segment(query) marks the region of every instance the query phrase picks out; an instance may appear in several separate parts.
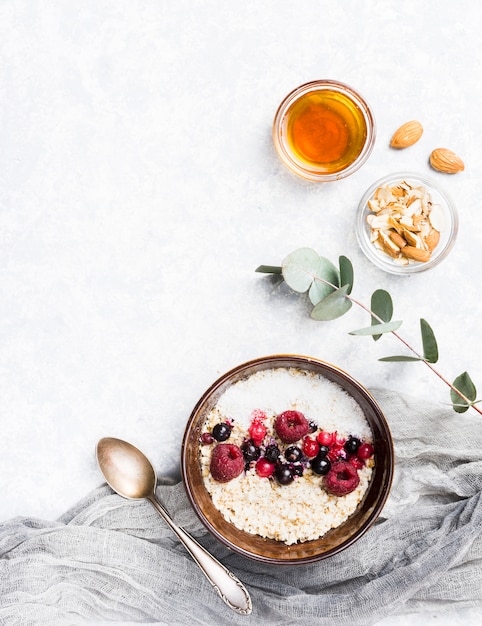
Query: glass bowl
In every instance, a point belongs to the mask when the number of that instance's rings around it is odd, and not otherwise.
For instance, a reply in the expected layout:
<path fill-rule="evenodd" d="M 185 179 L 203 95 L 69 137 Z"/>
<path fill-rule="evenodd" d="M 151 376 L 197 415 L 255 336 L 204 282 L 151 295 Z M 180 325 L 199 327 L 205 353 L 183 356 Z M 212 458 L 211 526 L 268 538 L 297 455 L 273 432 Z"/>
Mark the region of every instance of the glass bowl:
<path fill-rule="evenodd" d="M 186 426 L 182 444 L 181 461 L 182 476 L 188 497 L 196 513 L 206 528 L 221 542 L 235 552 L 251 559 L 271 564 L 284 565 L 308 563 L 323 559 L 342 551 L 360 538 L 375 522 L 382 510 L 390 491 L 394 466 L 394 456 L 393 443 L 387 422 L 378 404 L 366 389 L 348 374 L 334 366 L 314 358 L 296 355 L 273 355 L 252 360 L 236 367 L 219 378 L 203 395 L 195 406 Z M 355 510 L 343 523 L 327 532 L 318 539 L 288 545 L 281 541 L 267 538 L 241 530 L 225 519 L 215 506 L 204 483 L 200 459 L 200 440 L 204 430 L 207 417 L 222 395 L 233 385 L 253 375 L 274 368 L 295 368 L 301 376 L 313 373 L 336 384 L 359 405 L 371 430 L 375 454 L 375 465 L 368 489 Z M 323 515 L 324 506 L 320 500 L 320 515 Z M 244 411 L 246 398 L 240 401 Z"/>
<path fill-rule="evenodd" d="M 308 180 L 323 182 L 334 181 L 349 176 L 360 168 L 372 152 L 376 135 L 376 125 L 371 109 L 365 100 L 352 88 L 340 82 L 329 80 L 317 80 L 302 85 L 287 95 L 278 108 L 274 119 L 272 132 L 274 144 L 278 154 L 285 165 L 294 173 Z"/>
<path fill-rule="evenodd" d="M 458 230 L 458 216 L 455 205 L 447 193 L 433 180 L 417 173 L 402 171 L 385 176 L 372 184 L 362 197 L 357 210 L 356 223 L 356 234 L 360 247 L 368 258 L 380 269 L 393 274 L 408 275 L 425 271 L 434 267 L 447 257 L 454 244 Z M 405 205 L 410 203 L 409 196 L 418 192 L 409 190 L 417 187 L 428 192 L 429 196 L 423 195 L 422 207 L 427 206 L 430 213 L 428 219 L 418 216 L 418 202 L 409 209 Z M 379 200 L 375 197 L 377 190 L 383 187 L 405 189 L 409 195 L 404 195 L 401 199 L 395 198 L 395 204 L 402 204 L 402 209 L 391 204 L 394 195 L 387 197 L 385 192 L 378 192 Z M 406 250 L 410 258 L 397 252 L 398 242 L 394 231 L 410 241 Z M 386 224 L 386 217 L 374 219 L 376 212 L 369 207 L 380 208 L 393 220 Z M 434 248 L 433 234 L 427 235 L 427 229 L 439 230 L 439 239 Z M 404 212 L 408 214 L 417 206 L 413 216 L 404 218 L 401 225 L 398 216 Z M 428 248 L 427 252 L 413 251 L 419 245 L 421 249 Z M 401 252 L 406 244 L 401 241 Z M 387 241 L 387 232 L 389 238 L 393 242 Z M 371 219 L 371 226 L 366 218 Z M 380 229 L 385 233 L 380 236 Z M 429 198 L 432 204 L 426 203 Z M 415 230 L 421 226 L 423 230 Z M 383 209 L 384 202 L 388 205 Z"/>

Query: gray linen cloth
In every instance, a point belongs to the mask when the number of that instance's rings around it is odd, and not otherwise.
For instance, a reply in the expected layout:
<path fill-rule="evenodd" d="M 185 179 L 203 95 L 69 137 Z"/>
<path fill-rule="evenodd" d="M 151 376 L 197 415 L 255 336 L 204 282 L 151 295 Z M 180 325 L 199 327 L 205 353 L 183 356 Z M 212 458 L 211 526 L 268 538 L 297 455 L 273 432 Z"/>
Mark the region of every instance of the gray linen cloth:
<path fill-rule="evenodd" d="M 123 500 L 104 485 L 90 494 L 54 523 L 37 519 L 16 518 L 0 525 L 0 623 L 10 626 L 36 624 L 68 625 L 88 621 L 162 622 L 167 624 L 240 625 L 260 624 L 369 625 L 390 614 L 482 606 L 482 422 L 473 411 L 459 416 L 449 407 L 436 406 L 384 390 L 372 390 L 387 417 L 395 441 L 396 469 L 392 492 L 379 521 L 356 544 L 330 559 L 304 566 L 274 567 L 248 560 L 233 553 L 208 535 L 191 509 L 181 484 L 160 484 L 156 492 L 179 524 L 195 536 L 246 584 L 254 603 L 251 616 L 240 616 L 226 607 L 148 502 Z"/>

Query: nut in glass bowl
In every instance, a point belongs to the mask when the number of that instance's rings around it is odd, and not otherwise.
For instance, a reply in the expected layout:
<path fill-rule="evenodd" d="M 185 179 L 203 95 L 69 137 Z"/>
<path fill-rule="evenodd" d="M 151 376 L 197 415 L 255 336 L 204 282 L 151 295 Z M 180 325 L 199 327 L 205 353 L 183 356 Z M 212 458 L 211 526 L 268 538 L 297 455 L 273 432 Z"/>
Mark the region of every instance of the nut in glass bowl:
<path fill-rule="evenodd" d="M 377 266 L 387 272 L 394 274 L 411 274 L 425 271 L 437 265 L 448 255 L 454 244 L 458 229 L 458 216 L 454 203 L 448 195 L 435 181 L 413 172 L 398 172 L 386 176 L 375 182 L 364 194 L 359 204 L 356 220 L 356 233 L 359 244 L 366 256 Z"/>

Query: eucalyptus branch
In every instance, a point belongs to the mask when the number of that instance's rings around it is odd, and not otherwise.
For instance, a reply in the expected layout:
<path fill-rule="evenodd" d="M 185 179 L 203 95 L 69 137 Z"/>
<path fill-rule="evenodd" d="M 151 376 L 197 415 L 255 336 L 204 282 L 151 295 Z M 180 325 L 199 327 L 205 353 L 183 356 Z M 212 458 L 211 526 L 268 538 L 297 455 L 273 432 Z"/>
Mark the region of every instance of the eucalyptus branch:
<path fill-rule="evenodd" d="M 476 406 L 476 389 L 467 371 L 460 375 L 452 383 L 432 365 L 438 361 L 438 348 L 434 333 L 427 321 L 420 318 L 423 351 L 422 355 L 397 332 L 403 321 L 392 321 L 393 305 L 390 294 L 378 288 L 372 295 L 370 307 L 350 295 L 353 286 L 354 276 L 353 267 L 348 258 L 343 256 L 339 258 L 339 268 L 310 248 L 300 248 L 286 257 L 281 266 L 272 266 L 262 265 L 257 268 L 257 272 L 281 275 L 290 288 L 299 293 L 307 293 L 313 306 L 311 317 L 316 320 L 327 321 L 335 319 L 348 312 L 354 303 L 371 316 L 371 326 L 350 332 L 349 334 L 371 336 L 376 342 L 383 334 L 390 333 L 404 345 L 415 356 L 392 356 L 379 359 L 386 362 L 405 361 L 421 361 L 443 382 L 450 388 L 450 395 L 453 408 L 457 413 L 462 413 L 472 408 L 482 416 L 482 410 Z"/>

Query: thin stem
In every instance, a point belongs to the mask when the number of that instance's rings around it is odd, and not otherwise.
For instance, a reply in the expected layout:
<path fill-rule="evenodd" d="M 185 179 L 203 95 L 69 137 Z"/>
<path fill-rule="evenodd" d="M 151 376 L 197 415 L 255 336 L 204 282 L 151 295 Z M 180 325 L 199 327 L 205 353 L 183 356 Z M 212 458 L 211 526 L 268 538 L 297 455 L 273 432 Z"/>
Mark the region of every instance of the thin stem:
<path fill-rule="evenodd" d="M 482 409 L 479 408 L 474 404 L 447 379 L 430 363 L 421 355 L 402 337 L 395 331 L 388 331 L 395 337 L 422 362 L 452 390 L 469 406 L 482 416 Z M 384 320 L 376 314 L 368 307 L 350 295 L 345 295 L 345 297 L 368 313 L 380 323 L 384 323 Z M 330 286 L 335 289 L 339 289 L 337 286 L 317 276 L 312 277 Z"/>

